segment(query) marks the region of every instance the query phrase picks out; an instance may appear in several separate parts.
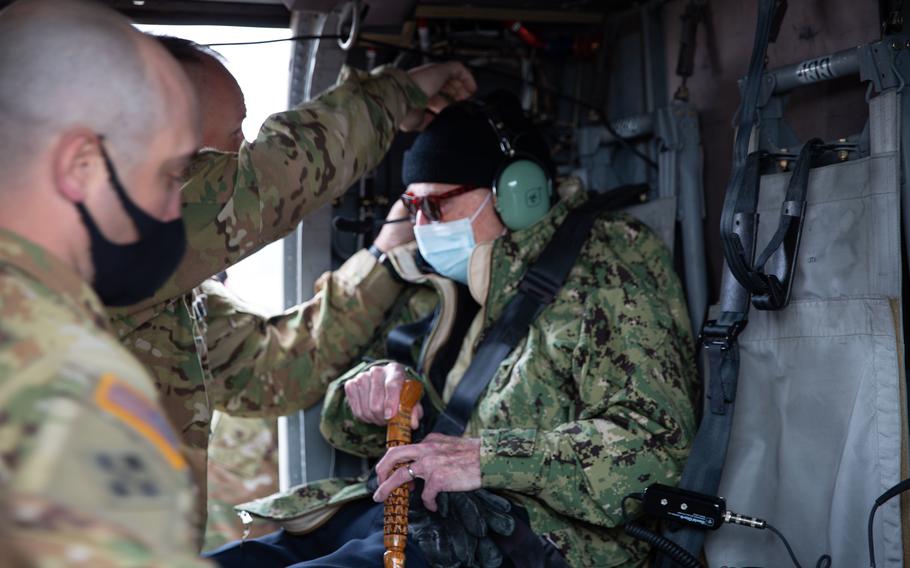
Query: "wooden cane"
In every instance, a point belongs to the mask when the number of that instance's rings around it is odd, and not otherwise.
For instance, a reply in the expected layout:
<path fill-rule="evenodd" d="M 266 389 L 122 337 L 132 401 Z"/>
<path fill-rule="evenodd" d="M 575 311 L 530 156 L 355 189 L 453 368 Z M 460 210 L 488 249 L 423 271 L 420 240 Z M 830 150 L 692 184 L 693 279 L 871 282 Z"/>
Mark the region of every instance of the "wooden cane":
<path fill-rule="evenodd" d="M 386 550 L 384 554 L 384 568 L 405 568 L 405 546 L 407 541 L 409 501 L 409 484 L 406 483 L 393 491 L 384 502 L 384 543 Z M 414 380 L 408 380 L 404 384 L 401 394 L 398 413 L 387 425 L 387 449 L 411 443 L 411 413 L 413 408 L 421 398 L 423 391 L 422 383 Z M 393 471 L 408 465 L 406 464 L 397 464 Z"/>

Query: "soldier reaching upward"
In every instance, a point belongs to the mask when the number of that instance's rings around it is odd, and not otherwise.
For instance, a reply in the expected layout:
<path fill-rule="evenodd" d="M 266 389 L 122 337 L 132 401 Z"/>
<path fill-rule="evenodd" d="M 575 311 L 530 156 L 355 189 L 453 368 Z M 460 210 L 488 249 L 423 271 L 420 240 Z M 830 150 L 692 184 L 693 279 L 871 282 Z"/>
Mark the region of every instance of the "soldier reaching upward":
<path fill-rule="evenodd" d="M 425 119 L 425 107 L 440 110 L 449 100 L 463 99 L 475 90 L 473 78 L 460 63 L 434 64 L 407 72 L 388 68 L 369 74 L 347 69 L 336 87 L 296 108 L 271 116 L 262 126 L 256 139 L 245 143 L 239 131 L 245 112 L 240 87 L 214 54 L 183 40 L 166 37 L 160 40 L 181 63 L 194 84 L 201 105 L 204 150 L 196 156 L 182 179 L 182 210 L 187 229 L 187 255 L 177 271 L 152 300 L 114 311 L 114 325 L 124 344 L 153 371 L 164 408 L 180 434 L 180 439 L 203 495 L 200 518 L 205 515 L 206 464 L 213 412 L 218 408 L 236 416 L 277 417 L 305 408 L 322 399 L 328 382 L 349 366 L 351 359 L 368 340 L 394 299 L 394 283 L 388 271 L 363 250 L 368 262 L 347 266 L 319 280 L 314 299 L 272 318 L 263 317 L 230 296 L 223 287 L 206 279 L 292 231 L 305 215 L 342 194 L 359 177 L 379 164 L 398 129 L 417 129 Z"/>

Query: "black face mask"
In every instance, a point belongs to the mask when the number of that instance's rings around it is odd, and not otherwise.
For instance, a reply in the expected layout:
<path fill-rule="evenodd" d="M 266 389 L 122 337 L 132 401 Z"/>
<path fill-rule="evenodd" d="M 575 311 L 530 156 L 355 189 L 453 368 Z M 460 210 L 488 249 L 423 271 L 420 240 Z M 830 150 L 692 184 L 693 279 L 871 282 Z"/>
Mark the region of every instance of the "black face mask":
<path fill-rule="evenodd" d="M 124 245 L 114 243 L 105 238 L 82 202 L 76 205 L 90 238 L 91 255 L 94 266 L 93 288 L 104 303 L 110 306 L 128 306 L 151 297 L 174 272 L 184 255 L 186 247 L 185 227 L 181 218 L 168 222 L 158 220 L 141 210 L 128 196 L 102 144 L 100 148 L 113 187 L 125 211 L 136 227 L 139 237 L 137 242 Z"/>

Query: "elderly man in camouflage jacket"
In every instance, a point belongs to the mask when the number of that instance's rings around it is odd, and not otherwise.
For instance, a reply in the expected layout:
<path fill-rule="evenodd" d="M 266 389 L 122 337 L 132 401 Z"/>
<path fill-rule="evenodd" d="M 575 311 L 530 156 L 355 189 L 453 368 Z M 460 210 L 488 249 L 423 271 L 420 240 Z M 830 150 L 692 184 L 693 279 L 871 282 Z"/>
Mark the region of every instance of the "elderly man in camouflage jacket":
<path fill-rule="evenodd" d="M 693 404 L 695 368 L 684 296 L 664 246 L 645 225 L 625 215 L 601 214 L 564 285 L 501 364 L 476 405 L 463 438 L 431 433 L 419 443 L 390 450 L 377 464 L 378 489 L 357 480 L 327 479 L 242 507 L 257 516 L 283 521 L 287 532 L 227 548 L 212 557 L 225 567 L 256 561 L 261 566 L 297 565 L 380 566 L 382 554 L 382 502 L 396 486 L 421 478 L 423 507 L 432 517 L 442 502 L 459 509 L 455 496 L 486 490 L 483 502 L 500 511 L 510 507 L 516 523 L 525 523 L 538 541 L 539 556 L 530 560 L 514 550 L 489 551 L 479 543 L 464 545 L 464 534 L 447 543 L 445 533 L 455 531 L 449 514 L 433 532 L 414 525 L 407 552 L 409 566 L 533 565 L 636 566 L 643 564 L 648 549 L 623 534 L 620 501 L 626 495 L 656 482 L 676 484 L 695 430 Z M 356 367 L 330 385 L 322 416 L 322 432 L 335 447 L 365 457 L 383 457 L 386 423 L 396 412 L 405 376 L 421 377 L 429 393 L 424 402 L 438 409 L 449 400 L 470 363 L 480 340 L 515 294 L 522 277 L 572 211 L 590 204 L 578 181 L 568 180 L 559 186 L 559 201 L 535 225 L 508 231 L 496 212 L 489 187 L 503 156 L 489 120 L 462 103 L 445 110 L 406 154 L 404 176 L 416 224 L 417 248 L 431 267 L 425 267 L 411 244 L 387 252 L 401 281 L 396 307 L 381 334 L 436 313 L 413 369 L 388 361 L 384 343 L 373 345 L 364 355 L 373 361 Z M 546 158 L 542 142 L 514 104 L 498 97 L 518 150 Z M 422 227 L 447 226 L 448 243 L 426 238 Z M 465 240 L 450 224 L 460 221 L 472 237 Z M 345 548 L 328 557 L 311 560 L 330 551 L 334 543 Z M 351 564 L 350 547 L 365 551 Z M 425 412 L 419 407 L 412 416 L 414 427 Z M 507 500 L 504 508 L 496 504 L 498 496 Z M 393 473 L 394 464 L 408 464 Z"/>
<path fill-rule="evenodd" d="M 153 372 L 162 404 L 178 432 L 198 485 L 201 520 L 205 519 L 206 465 L 213 413 L 217 408 L 238 416 L 280 416 L 309 406 L 323 398 L 327 383 L 348 365 L 354 353 L 366 343 L 391 303 L 394 287 L 387 270 L 373 261 L 343 268 L 319 280 L 313 300 L 268 319 L 243 305 L 207 278 L 293 231 L 306 214 L 332 201 L 383 158 L 398 129 L 418 129 L 425 120 L 425 107 L 438 110 L 450 100 L 466 98 L 475 88 L 472 76 L 461 64 L 450 63 L 427 66 L 406 72 L 388 67 L 369 74 L 346 68 L 337 86 L 296 108 L 269 117 L 253 141 L 243 142 L 239 127 L 245 113 L 242 94 L 234 78 L 212 54 L 200 51 L 185 42 L 166 40 L 162 43 L 180 60 L 196 89 L 203 113 L 203 147 L 184 175 L 182 208 L 188 239 L 187 253 L 176 273 L 152 300 L 113 311 L 113 323 L 123 343 Z"/>

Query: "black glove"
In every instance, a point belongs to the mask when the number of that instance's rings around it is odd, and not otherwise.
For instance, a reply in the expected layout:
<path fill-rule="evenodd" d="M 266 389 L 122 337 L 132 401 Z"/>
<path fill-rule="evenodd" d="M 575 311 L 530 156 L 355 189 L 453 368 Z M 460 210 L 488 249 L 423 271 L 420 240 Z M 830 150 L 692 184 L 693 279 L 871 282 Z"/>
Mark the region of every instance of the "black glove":
<path fill-rule="evenodd" d="M 509 513 L 511 506 L 507 500 L 481 489 L 470 492 L 460 492 L 440 493 L 437 497 L 438 510 L 434 513 L 426 510 L 420 501 L 412 500 L 409 522 L 409 532 L 420 547 L 428 563 L 435 568 L 498 568 L 503 562 L 502 553 L 489 536 L 494 533 L 506 536 L 514 531 L 515 520 Z"/>
<path fill-rule="evenodd" d="M 464 534 L 460 539 L 453 529 L 458 527 L 446 527 L 444 523 L 445 519 L 428 511 L 422 507 L 415 510 L 412 506 L 409 516 L 409 536 L 420 548 L 427 563 L 434 568 L 461 568 L 464 564 L 458 559 L 466 554 L 466 550 L 456 552 L 456 543 L 464 542 Z"/>
<path fill-rule="evenodd" d="M 472 500 L 479 510 L 488 529 L 487 535 L 491 531 L 500 535 L 505 536 L 511 535 L 515 528 L 515 518 L 510 514 L 511 508 L 511 503 L 507 500 L 483 489 L 479 489 L 471 492 L 456 494 L 468 496 Z"/>

